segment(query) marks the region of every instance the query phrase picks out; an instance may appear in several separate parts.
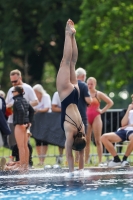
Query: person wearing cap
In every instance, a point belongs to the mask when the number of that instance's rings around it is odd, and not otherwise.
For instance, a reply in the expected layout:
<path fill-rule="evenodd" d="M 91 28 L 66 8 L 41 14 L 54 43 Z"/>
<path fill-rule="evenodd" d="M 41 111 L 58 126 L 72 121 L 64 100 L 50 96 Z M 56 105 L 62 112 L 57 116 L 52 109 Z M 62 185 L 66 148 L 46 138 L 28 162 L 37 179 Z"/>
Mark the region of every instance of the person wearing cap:
<path fill-rule="evenodd" d="M 12 108 L 14 102 L 12 90 L 13 90 L 14 86 L 21 85 L 23 88 L 25 92 L 24 97 L 30 104 L 32 107 L 37 105 L 38 103 L 38 98 L 37 98 L 35 93 L 33 89 L 29 84 L 25 83 L 22 81 L 22 77 L 21 72 L 17 69 L 10 71 L 10 79 L 12 86 L 8 91 L 5 101 L 6 101 L 6 107 L 8 108 Z M 16 146 L 16 143 L 14 135 L 14 131 L 13 118 L 13 114 L 11 113 L 8 118 L 8 123 L 12 133 L 11 134 L 8 138 L 8 143 L 11 150 L 15 144 Z M 27 132 L 29 132 L 29 129 L 27 129 Z"/>
<path fill-rule="evenodd" d="M 15 86 L 12 91 L 13 95 L 14 102 L 13 107 L 13 123 L 15 128 L 14 129 L 15 137 L 19 151 L 19 164 L 17 163 L 10 168 L 11 171 L 11 169 L 13 170 L 17 168 L 19 171 L 27 170 L 29 165 L 29 154 L 28 143 L 28 139 L 27 128 L 31 125 L 33 118 L 34 114 L 34 110 L 32 107 L 23 96 L 24 96 L 24 91 L 22 86 Z"/>
<path fill-rule="evenodd" d="M 65 145 L 66 153 L 67 160 L 69 168 L 69 172 L 66 176 L 70 178 L 74 176 L 74 159 L 72 151 L 72 149 L 79 151 L 79 171 L 84 169 L 84 149 L 86 145 L 86 141 L 84 127 L 81 116 L 78 109 L 78 101 L 80 94 L 77 78 L 76 79 L 75 67 L 78 56 L 78 51 L 76 42 L 75 37 L 76 30 L 75 30 L 73 21 L 69 19 L 66 24 L 65 35 L 64 49 L 63 56 L 57 76 L 56 82 L 57 90 L 58 91 L 61 102 L 61 126 L 65 133 L 66 139 Z"/>

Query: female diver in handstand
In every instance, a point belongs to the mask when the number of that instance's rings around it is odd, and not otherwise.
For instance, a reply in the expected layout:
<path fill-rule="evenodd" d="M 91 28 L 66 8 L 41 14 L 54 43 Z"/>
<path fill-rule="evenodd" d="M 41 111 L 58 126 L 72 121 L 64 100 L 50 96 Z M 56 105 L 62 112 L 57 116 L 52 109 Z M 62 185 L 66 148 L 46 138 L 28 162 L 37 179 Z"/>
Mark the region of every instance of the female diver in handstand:
<path fill-rule="evenodd" d="M 76 42 L 75 37 L 76 30 L 75 30 L 73 21 L 69 19 L 66 24 L 65 35 L 64 49 L 63 56 L 58 73 L 56 83 L 61 102 L 61 109 L 62 107 L 61 116 L 61 124 L 62 128 L 65 132 L 66 139 L 65 146 L 67 159 L 69 168 L 69 172 L 68 176 L 71 177 L 74 175 L 74 161 L 72 151 L 72 149 L 79 151 L 79 170 L 83 169 L 84 167 L 84 148 L 86 144 L 86 141 L 84 131 L 84 126 L 77 106 L 78 104 L 79 93 L 79 89 L 77 80 L 75 72 L 75 66 L 78 56 L 78 51 Z"/>

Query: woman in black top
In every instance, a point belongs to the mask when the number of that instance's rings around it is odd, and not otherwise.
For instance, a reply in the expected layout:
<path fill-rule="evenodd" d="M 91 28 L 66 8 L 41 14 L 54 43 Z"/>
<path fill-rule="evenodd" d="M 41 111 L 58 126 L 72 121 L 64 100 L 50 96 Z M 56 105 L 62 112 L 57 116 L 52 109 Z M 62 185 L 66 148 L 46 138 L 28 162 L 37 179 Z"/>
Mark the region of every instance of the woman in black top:
<path fill-rule="evenodd" d="M 14 97 L 13 96 L 14 101 L 13 108 L 13 123 L 15 127 L 14 133 L 15 131 L 15 137 L 19 151 L 19 156 L 20 162 L 18 162 L 19 164 L 14 165 L 13 168 L 14 169 L 18 168 L 20 170 L 27 170 L 29 165 L 29 158 L 28 139 L 28 135 L 26 129 L 31 125 L 33 118 L 34 113 L 34 109 L 31 106 L 26 100 L 23 96 L 24 95 L 24 91 L 22 87 L 23 86 L 16 86 L 12 92 Z"/>

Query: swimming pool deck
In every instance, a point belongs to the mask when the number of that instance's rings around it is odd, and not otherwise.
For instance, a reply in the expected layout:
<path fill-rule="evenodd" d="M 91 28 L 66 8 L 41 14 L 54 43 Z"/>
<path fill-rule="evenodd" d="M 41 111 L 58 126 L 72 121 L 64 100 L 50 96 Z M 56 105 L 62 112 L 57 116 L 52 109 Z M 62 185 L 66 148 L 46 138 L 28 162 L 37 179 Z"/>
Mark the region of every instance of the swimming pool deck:
<path fill-rule="evenodd" d="M 0 171 L 0 176 L 7 175 L 5 176 L 9 175 L 13 175 L 26 174 L 40 174 L 44 173 L 42 174 L 48 173 L 56 175 L 54 174 L 60 174 L 65 172 L 69 172 L 69 170 L 70 169 L 62 167 L 64 168 L 54 168 L 46 169 L 40 168 L 34 169 L 30 169 L 28 172 L 24 173 L 21 172 L 16 170 L 12 171 Z M 117 167 L 113 168 L 103 167 L 86 167 L 84 168 L 84 172 L 88 172 L 87 171 L 91 173 L 91 172 L 95 173 L 94 172 L 98 173 L 99 172 L 115 172 L 119 171 L 117 172 L 123 172 L 121 171 L 126 172 L 133 171 L 133 166 L 129 166 L 131 167 Z M 75 171 L 79 169 L 77 168 L 75 168 Z"/>

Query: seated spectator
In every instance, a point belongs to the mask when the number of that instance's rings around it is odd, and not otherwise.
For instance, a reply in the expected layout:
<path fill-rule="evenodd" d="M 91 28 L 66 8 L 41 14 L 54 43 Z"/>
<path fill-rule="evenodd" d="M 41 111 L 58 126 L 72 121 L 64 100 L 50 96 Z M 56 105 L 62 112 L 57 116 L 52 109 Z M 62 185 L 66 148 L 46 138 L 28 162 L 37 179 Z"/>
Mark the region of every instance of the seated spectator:
<path fill-rule="evenodd" d="M 33 89 L 35 92 L 39 102 L 38 105 L 34 107 L 35 113 L 35 114 L 38 113 L 42 113 L 51 112 L 51 100 L 50 95 L 46 92 L 42 86 L 43 85 L 37 84 L 33 87 Z M 48 147 L 48 143 L 45 141 L 39 140 L 35 138 L 36 146 L 37 153 L 39 157 L 39 161 L 38 165 L 42 166 L 44 164 L 45 156 L 47 152 Z"/>
<path fill-rule="evenodd" d="M 56 91 L 53 96 L 52 101 L 52 112 L 61 112 L 61 103 L 58 92 Z M 63 154 L 63 150 L 65 149 L 59 146 L 59 156 L 56 158 L 56 162 L 59 164 L 61 164 L 63 160 L 62 158 Z"/>
<path fill-rule="evenodd" d="M 121 127 L 115 132 L 106 133 L 101 136 L 101 141 L 105 147 L 108 151 L 114 157 L 113 160 L 108 163 L 108 167 L 123 166 L 121 167 L 129 166 L 129 163 L 127 161 L 128 156 L 130 155 L 133 149 L 133 103 L 132 103 L 130 104 L 129 104 L 128 108 L 121 122 L 122 127 Z M 127 140 L 129 140 L 129 144 L 128 145 L 125 153 L 123 157 L 122 162 L 117 153 L 113 145 L 113 143 L 123 142 Z"/>

